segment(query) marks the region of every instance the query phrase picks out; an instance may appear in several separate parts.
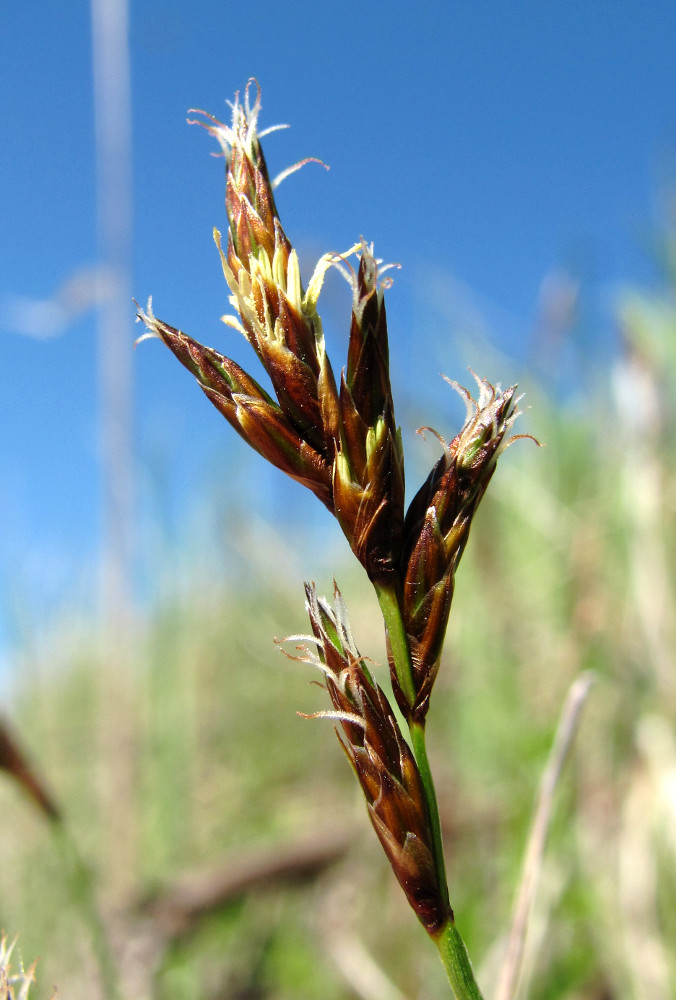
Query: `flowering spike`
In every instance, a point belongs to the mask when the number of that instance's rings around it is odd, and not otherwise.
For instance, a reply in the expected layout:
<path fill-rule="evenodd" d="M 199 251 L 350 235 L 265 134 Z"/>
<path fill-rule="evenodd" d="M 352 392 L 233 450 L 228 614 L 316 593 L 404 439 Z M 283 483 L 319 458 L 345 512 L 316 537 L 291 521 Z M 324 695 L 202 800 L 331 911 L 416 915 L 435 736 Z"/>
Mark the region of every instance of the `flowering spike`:
<path fill-rule="evenodd" d="M 404 515 L 404 462 L 391 391 L 384 291 L 392 283 L 364 240 L 342 255 L 324 254 L 304 291 L 297 255 L 282 227 L 258 132 L 260 90 L 249 83 L 242 102 L 236 96 L 229 126 L 202 112 L 201 124 L 218 140 L 227 162 L 225 199 L 228 229 L 214 236 L 235 315 L 222 318 L 246 337 L 269 377 L 272 395 L 231 360 L 155 318 L 150 307 L 137 310 L 152 337 L 160 338 L 197 379 L 206 396 L 255 450 L 317 495 L 338 520 L 352 548 L 374 584 L 383 613 L 393 690 L 409 729 L 411 745 L 404 738 L 386 695 L 373 679 L 354 642 L 342 598 L 336 586 L 333 607 L 308 584 L 306 592 L 313 637 L 291 637 L 303 642 L 294 658 L 319 667 L 333 706 L 313 716 L 332 719 L 340 728 L 339 739 L 361 785 L 371 821 L 410 905 L 439 946 L 452 983 L 463 985 L 462 996 L 480 997 L 462 941 L 455 931 L 446 882 L 439 815 L 424 740 L 424 723 L 452 600 L 455 571 L 467 541 L 471 520 L 491 477 L 517 407 L 513 388 L 504 392 L 478 377 L 478 398 L 451 381 L 466 403 L 467 415 L 463 430 L 449 445 L 438 436 L 444 453 Z M 333 265 L 349 280 L 353 294 L 347 362 L 338 387 L 328 358 L 317 304 L 326 273 Z M 346 259 L 359 253 L 357 269 Z"/>
<path fill-rule="evenodd" d="M 426 716 L 431 691 L 437 672 L 453 594 L 455 572 L 467 542 L 473 516 L 495 470 L 499 454 L 508 443 L 507 432 L 518 414 L 514 386 L 504 391 L 483 379 L 478 379 L 479 399 L 474 401 L 466 389 L 447 381 L 461 393 L 467 405 L 467 418 L 463 429 L 449 445 L 412 501 L 406 515 L 403 534 L 403 554 L 400 579 L 404 624 L 411 652 L 416 698 L 413 707 L 407 702 L 398 684 L 393 664 L 390 671 L 397 701 L 406 715 L 420 721 Z"/>
<path fill-rule="evenodd" d="M 302 437 L 306 437 L 327 456 L 332 452 L 337 408 L 337 390 L 324 347 L 323 333 L 316 311 L 316 298 L 306 302 L 300 279 L 297 257 L 282 228 L 257 131 L 257 120 L 260 109 L 260 91 L 252 105 L 247 87 L 243 106 L 235 99 L 232 126 L 226 126 L 212 118 L 204 125 L 218 140 L 227 155 L 226 205 L 230 226 L 225 251 L 219 231 L 214 231 L 225 277 L 231 292 L 231 303 L 240 315 L 244 332 L 270 377 L 281 408 Z"/>
<path fill-rule="evenodd" d="M 358 272 L 353 281 L 353 304 L 347 368 L 341 380 L 340 395 L 341 436 L 339 454 L 334 465 L 334 497 L 336 514 L 354 551 L 375 584 L 391 583 L 395 579 L 404 514 L 404 466 L 399 434 L 396 426 L 389 374 L 389 354 L 386 319 L 382 288 L 378 286 L 378 267 L 370 248 L 363 243 Z"/>
<path fill-rule="evenodd" d="M 433 859 L 433 839 L 422 781 L 416 762 L 393 714 L 384 692 L 372 679 L 354 643 L 340 592 L 334 584 L 335 603 L 333 609 L 325 599 L 318 597 L 314 585 L 306 584 L 306 605 L 317 644 L 333 711 L 315 713 L 339 721 L 343 734 L 341 744 L 355 772 L 365 796 L 370 820 L 399 882 L 416 914 L 431 935 L 437 932 L 452 916 L 445 885 L 440 886 Z"/>
<path fill-rule="evenodd" d="M 280 469 L 307 486 L 332 510 L 331 469 L 325 458 L 300 436 L 283 411 L 256 381 L 232 360 L 201 344 L 180 331 L 157 319 L 153 314 L 149 304 L 146 311 L 138 308 L 138 316 L 146 325 L 150 333 L 163 341 L 186 368 L 194 374 L 206 396 L 233 427 L 252 447 Z"/>
<path fill-rule="evenodd" d="M 202 111 L 203 121 L 197 121 L 217 139 L 227 160 L 226 205 L 229 224 L 226 241 L 216 229 L 213 233 L 236 316 L 225 317 L 225 323 L 243 331 L 271 380 L 276 402 L 235 363 L 154 317 L 150 308 L 138 311 L 151 335 L 158 336 L 196 376 L 204 392 L 241 435 L 273 464 L 311 488 L 333 512 L 332 469 L 338 435 L 339 405 L 337 386 L 326 352 L 316 301 L 321 283 L 315 282 L 310 296 L 303 291 L 297 256 L 281 225 L 257 127 L 260 110 L 260 91 L 257 84 L 253 98 L 251 80 L 241 103 L 237 95 L 232 105 L 232 122 L 228 126 Z"/>

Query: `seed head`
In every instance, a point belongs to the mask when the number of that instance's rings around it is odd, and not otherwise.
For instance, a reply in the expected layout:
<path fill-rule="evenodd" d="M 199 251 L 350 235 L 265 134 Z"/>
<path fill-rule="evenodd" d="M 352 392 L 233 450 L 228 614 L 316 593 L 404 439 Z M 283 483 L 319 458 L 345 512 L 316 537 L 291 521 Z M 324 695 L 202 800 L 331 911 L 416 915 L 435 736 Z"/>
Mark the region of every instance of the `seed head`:
<path fill-rule="evenodd" d="M 303 438 L 283 410 L 254 379 L 233 361 L 156 318 L 150 300 L 146 310 L 137 307 L 139 318 L 145 323 L 150 335 L 160 338 L 188 370 L 194 374 L 205 394 L 234 428 L 253 448 L 274 465 L 312 490 L 329 509 L 333 510 L 331 478 L 331 466 L 325 457 Z"/>
<path fill-rule="evenodd" d="M 305 657 L 322 670 L 334 711 L 320 714 L 339 720 L 344 734 L 341 743 L 358 779 L 365 797 L 369 816 L 395 874 L 411 905 L 431 935 L 452 917 L 445 888 L 439 885 L 433 859 L 433 840 L 420 773 L 412 753 L 400 730 L 384 692 L 373 680 L 354 643 L 340 593 L 336 586 L 334 608 L 317 595 L 314 585 L 306 585 L 307 607 L 318 652 Z"/>
<path fill-rule="evenodd" d="M 250 86 L 232 105 L 232 122 L 228 126 L 203 112 L 200 123 L 218 140 L 226 159 L 226 208 L 229 222 L 226 245 L 217 229 L 213 232 L 236 316 L 222 317 L 227 324 L 240 330 L 255 350 L 272 383 L 275 399 L 234 362 L 153 316 L 151 307 L 137 310 L 151 336 L 158 336 L 196 377 L 208 398 L 252 447 L 283 471 L 308 486 L 337 517 L 352 548 L 375 583 L 397 581 L 404 513 L 404 470 L 400 436 L 395 423 L 389 375 L 389 352 L 382 282 L 372 250 L 362 241 L 342 255 L 326 254 L 320 259 L 306 291 L 302 286 L 297 256 L 281 225 L 258 131 L 260 90 L 252 101 Z M 326 350 L 317 303 L 327 269 L 360 251 L 359 271 L 352 273 L 353 303 L 347 364 L 339 394 Z"/>
<path fill-rule="evenodd" d="M 413 707 L 408 706 L 392 672 L 393 681 L 398 702 L 407 715 L 422 721 L 427 711 L 430 693 L 437 673 L 453 594 L 455 572 L 467 542 L 473 517 L 496 467 L 498 455 L 509 442 L 505 435 L 518 414 L 514 386 L 503 392 L 483 379 L 478 379 L 479 399 L 474 400 L 466 389 L 450 383 L 465 399 L 468 409 L 466 424 L 450 445 L 444 445 L 444 453 L 411 503 L 405 518 L 401 572 L 401 587 L 404 621 L 412 656 L 416 700 Z"/>
<path fill-rule="evenodd" d="M 340 391 L 340 445 L 334 468 L 333 486 L 336 515 L 355 553 L 366 569 L 371 580 L 377 583 L 392 582 L 395 577 L 403 524 L 404 496 L 404 466 L 400 435 L 395 422 L 389 371 L 389 352 L 383 286 L 378 284 L 378 267 L 371 248 L 363 244 L 358 273 L 352 277 L 353 305 L 347 367 L 342 376 Z"/>
<path fill-rule="evenodd" d="M 203 124 L 218 140 L 227 158 L 226 203 L 229 225 L 225 251 L 219 231 L 214 233 L 223 269 L 231 293 L 230 300 L 239 316 L 224 317 L 225 323 L 240 330 L 254 348 L 271 381 L 276 400 L 234 362 L 153 316 L 151 308 L 138 309 L 138 317 L 146 324 L 150 336 L 158 336 L 195 375 L 208 398 L 244 438 L 269 461 L 309 487 L 333 513 L 332 471 L 338 434 L 339 402 L 334 376 L 327 357 L 317 303 L 323 280 L 336 255 L 328 254 L 320 260 L 306 292 L 302 288 L 297 256 L 281 226 L 257 129 L 260 106 L 260 91 L 252 105 L 248 87 L 242 104 L 237 97 L 232 105 L 232 125 L 226 126 L 207 114 Z"/>
<path fill-rule="evenodd" d="M 335 381 L 326 353 L 321 323 L 316 307 L 322 277 L 328 265 L 323 258 L 318 266 L 319 282 L 311 283 L 311 294 L 305 293 L 301 284 L 298 258 L 281 225 L 257 129 L 260 106 L 260 90 L 256 87 L 256 99 L 252 105 L 248 86 L 242 104 L 237 97 L 232 106 L 232 124 L 227 126 L 201 111 L 207 120 L 201 123 L 220 143 L 227 160 L 226 207 L 229 224 L 226 249 L 222 248 L 222 236 L 216 229 L 214 233 L 225 278 L 231 293 L 230 301 L 240 318 L 224 318 L 227 324 L 237 326 L 251 343 L 270 378 L 281 408 L 304 439 L 324 454 L 332 454 L 336 429 L 338 400 Z"/>

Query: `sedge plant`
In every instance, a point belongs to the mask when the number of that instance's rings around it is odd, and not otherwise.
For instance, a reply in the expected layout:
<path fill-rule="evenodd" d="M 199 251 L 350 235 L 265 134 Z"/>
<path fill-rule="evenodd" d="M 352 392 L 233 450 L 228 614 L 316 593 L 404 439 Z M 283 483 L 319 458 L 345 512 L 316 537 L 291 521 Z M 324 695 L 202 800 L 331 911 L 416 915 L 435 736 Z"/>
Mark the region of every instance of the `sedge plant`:
<path fill-rule="evenodd" d="M 516 386 L 503 391 L 481 377 L 476 398 L 453 382 L 468 406 L 462 431 L 448 444 L 439 436 L 443 453 L 406 509 L 404 457 L 391 388 L 385 298 L 388 283 L 370 245 L 362 240 L 344 254 L 322 256 L 307 286 L 302 285 L 297 254 L 282 227 L 258 133 L 260 90 L 249 85 L 242 100 L 235 97 L 229 126 L 202 112 L 200 122 L 220 144 L 227 163 L 226 191 L 227 235 L 213 231 L 235 314 L 222 319 L 245 335 L 270 379 L 274 397 L 234 361 L 157 318 L 150 303 L 137 311 L 150 336 L 160 338 L 197 380 L 205 395 L 242 437 L 269 462 L 311 490 L 338 521 L 354 553 L 375 588 L 383 618 L 392 688 L 399 717 L 356 646 L 338 587 L 331 602 L 319 596 L 313 583 L 304 585 L 312 635 L 300 639 L 299 656 L 321 669 L 330 705 L 320 714 L 336 721 L 340 741 L 365 796 L 368 815 L 394 873 L 413 910 L 437 948 L 457 1000 L 478 1000 L 481 995 L 449 898 L 436 793 L 426 748 L 426 718 L 441 658 L 457 570 L 477 508 L 495 470 L 498 457 L 512 438 L 508 432 L 517 414 Z M 332 265 L 341 269 L 352 287 L 352 303 L 346 365 L 337 379 L 328 357 L 317 304 L 325 274 Z"/>

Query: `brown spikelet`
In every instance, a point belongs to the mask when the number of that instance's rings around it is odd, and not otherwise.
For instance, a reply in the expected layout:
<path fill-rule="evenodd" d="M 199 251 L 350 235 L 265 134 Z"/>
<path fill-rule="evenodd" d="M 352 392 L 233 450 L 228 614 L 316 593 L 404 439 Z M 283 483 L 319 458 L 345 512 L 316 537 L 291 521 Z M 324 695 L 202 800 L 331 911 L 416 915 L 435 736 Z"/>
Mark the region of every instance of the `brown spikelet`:
<path fill-rule="evenodd" d="M 373 680 L 353 641 L 341 595 L 336 586 L 333 609 L 323 598 L 319 598 L 313 585 L 306 585 L 307 607 L 319 655 L 305 657 L 322 669 L 334 711 L 326 714 L 339 720 L 343 733 L 342 745 L 362 788 L 371 821 L 394 872 L 412 907 L 429 933 L 434 934 L 452 917 L 446 886 L 440 885 L 433 859 L 433 840 L 421 777 L 413 755 L 400 730 L 384 692 Z"/>
<path fill-rule="evenodd" d="M 283 229 L 276 208 L 273 190 L 257 132 L 260 98 L 258 88 L 252 104 L 248 86 L 241 104 L 237 97 L 232 106 L 232 124 L 226 125 L 201 111 L 203 125 L 219 141 L 227 159 L 226 206 L 228 217 L 227 243 L 223 249 L 220 232 L 213 232 L 237 317 L 225 317 L 226 324 L 240 328 L 253 348 L 271 381 L 275 399 L 233 361 L 156 318 L 150 307 L 136 311 L 151 335 L 159 337 L 197 378 L 205 394 L 237 431 L 265 458 L 312 490 L 333 512 L 332 479 L 339 418 L 339 400 L 334 376 L 326 354 L 323 333 L 316 307 L 324 273 L 334 257 L 322 258 L 306 292 L 302 287 L 297 255 Z"/>
<path fill-rule="evenodd" d="M 392 667 L 391 674 L 398 703 L 407 716 L 422 722 L 427 712 L 430 693 L 436 677 L 453 595 L 455 572 L 467 542 L 473 517 L 495 470 L 499 453 L 507 443 L 506 434 L 517 415 L 514 386 L 503 392 L 484 380 L 479 380 L 479 398 L 475 402 L 467 391 L 458 387 L 468 406 L 468 418 L 462 430 L 450 444 L 444 447 L 444 453 L 411 503 L 405 518 L 401 570 L 401 589 L 404 623 L 412 658 L 416 700 L 412 708 L 406 702 Z"/>
<path fill-rule="evenodd" d="M 162 340 L 188 370 L 194 374 L 206 396 L 233 427 L 249 444 L 272 464 L 311 489 L 329 509 L 333 510 L 331 475 L 331 466 L 323 455 L 299 434 L 282 409 L 257 382 L 233 361 L 156 318 L 149 303 L 146 310 L 138 309 L 138 314 L 152 335 Z"/>
<path fill-rule="evenodd" d="M 312 300 L 307 301 L 301 284 L 297 255 L 283 229 L 275 203 L 272 186 L 257 131 L 257 123 L 260 110 L 260 90 L 256 87 L 256 99 L 252 104 L 248 87 L 243 102 L 235 99 L 231 125 L 224 125 L 208 115 L 202 123 L 221 145 L 227 158 L 226 205 L 229 225 L 226 248 L 222 250 L 220 233 L 215 234 L 225 277 L 231 292 L 231 302 L 239 314 L 242 328 L 270 378 L 280 406 L 291 423 L 308 442 L 328 456 L 332 451 L 334 439 L 331 415 L 337 412 L 337 389 L 325 352 L 322 328 Z"/>
<path fill-rule="evenodd" d="M 353 281 L 353 303 L 347 368 L 341 380 L 340 395 L 340 448 L 335 462 L 333 483 L 336 514 L 353 550 L 374 583 L 389 584 L 395 580 L 403 525 L 404 495 L 404 465 L 399 432 L 396 427 L 389 372 L 389 352 L 383 286 L 378 286 L 378 266 L 371 249 L 363 244 L 358 272 Z"/>

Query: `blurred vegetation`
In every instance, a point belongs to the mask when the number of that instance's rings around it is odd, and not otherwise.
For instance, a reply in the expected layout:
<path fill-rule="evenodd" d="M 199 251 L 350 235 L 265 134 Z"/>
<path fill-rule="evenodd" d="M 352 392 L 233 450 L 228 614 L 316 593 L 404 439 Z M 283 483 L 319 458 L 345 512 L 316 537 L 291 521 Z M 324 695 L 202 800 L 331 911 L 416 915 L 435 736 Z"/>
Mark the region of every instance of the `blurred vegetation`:
<path fill-rule="evenodd" d="M 504 457 L 477 518 L 459 576 L 445 656 L 429 719 L 430 750 L 443 816 L 452 903 L 487 997 L 496 978 L 538 783 L 567 690 L 580 671 L 592 669 L 598 677 L 561 782 L 529 938 L 523 997 L 589 1000 L 668 1000 L 676 995 L 676 564 L 676 395 L 676 301 L 672 287 L 654 292 L 626 292 L 617 307 L 622 349 L 591 393 L 564 408 L 546 392 L 546 379 L 527 386 L 530 414 L 521 423 L 547 445 L 516 444 Z M 200 575 L 171 589 L 129 636 L 106 643 L 93 625 L 55 631 L 49 654 L 25 652 L 11 707 L 12 727 L 58 804 L 92 880 L 120 969 L 124 997 L 163 1000 L 387 1000 L 447 997 L 444 970 L 416 924 L 380 850 L 347 764 L 328 723 L 296 717 L 326 706 L 308 667 L 281 659 L 270 638 L 305 630 L 300 583 L 285 570 L 284 541 L 267 530 L 259 551 L 249 554 L 261 573 Z M 33 998 L 49 997 L 56 982 L 61 997 L 89 1000 L 102 996 L 89 930 L 60 838 L 20 787 L 1 776 L 0 927 L 19 935 L 23 955 L 41 957 Z M 363 653 L 385 662 L 378 610 L 365 580 L 345 563 L 335 567 Z M 201 890 L 226 884 L 220 905 L 186 906 Z"/>

